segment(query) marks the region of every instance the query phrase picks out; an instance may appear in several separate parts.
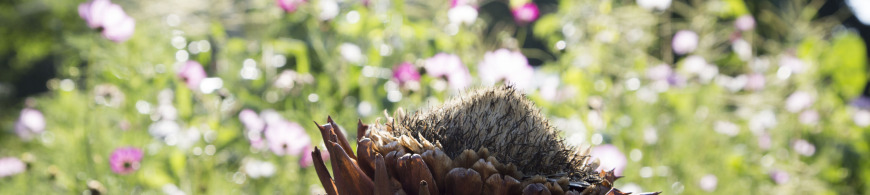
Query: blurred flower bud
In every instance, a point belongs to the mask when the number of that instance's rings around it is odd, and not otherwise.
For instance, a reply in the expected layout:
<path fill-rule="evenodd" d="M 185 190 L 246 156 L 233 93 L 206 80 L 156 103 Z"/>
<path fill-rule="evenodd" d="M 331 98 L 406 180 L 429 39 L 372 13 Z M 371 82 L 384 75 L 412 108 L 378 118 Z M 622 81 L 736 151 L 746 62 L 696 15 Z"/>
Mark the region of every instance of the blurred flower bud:
<path fill-rule="evenodd" d="M 819 117 L 818 112 L 814 110 L 804 110 L 799 116 L 799 120 L 802 124 L 809 125 L 814 125 L 818 123 Z"/>
<path fill-rule="evenodd" d="M 737 55 L 739 59 L 743 61 L 747 61 L 751 59 L 752 55 L 752 48 L 750 44 L 750 43 L 743 39 L 736 39 L 736 40 L 732 42 L 732 49 Z"/>
<path fill-rule="evenodd" d="M 538 19 L 540 13 L 537 5 L 532 2 L 528 2 L 520 6 L 512 8 L 512 13 L 517 24 L 523 26 L 528 24 Z"/>
<path fill-rule="evenodd" d="M 460 6 L 453 7 L 448 10 L 448 18 L 451 23 L 458 24 L 472 24 L 477 19 L 478 15 L 478 10 L 469 5 L 458 5 Z"/>
<path fill-rule="evenodd" d="M 792 142 L 791 147 L 799 154 L 805 156 L 812 156 L 815 152 L 816 149 L 814 145 L 807 141 L 802 139 L 800 139 Z"/>
<path fill-rule="evenodd" d="M 439 77 L 446 76 L 450 86 L 454 90 L 460 90 L 465 88 L 471 84 L 471 76 L 468 70 L 457 55 L 444 53 L 440 53 L 424 61 L 424 67 L 427 74 L 433 77 Z"/>
<path fill-rule="evenodd" d="M 684 55 L 693 51 L 697 48 L 699 40 L 698 34 L 692 31 L 686 30 L 679 30 L 674 36 L 672 42 L 672 47 L 674 52 L 680 55 Z"/>
<path fill-rule="evenodd" d="M 394 68 L 392 77 L 401 85 L 403 85 L 410 82 L 418 82 L 420 79 L 420 73 L 418 72 L 416 67 L 412 64 L 407 62 L 403 62 Z"/>
<path fill-rule="evenodd" d="M 716 176 L 711 174 L 707 174 L 700 179 L 699 184 L 700 188 L 705 191 L 710 192 L 714 191 L 716 189 L 718 180 Z"/>
<path fill-rule="evenodd" d="M 671 4 L 671 0 L 637 0 L 637 4 L 641 7 L 648 10 L 662 11 L 667 9 L 670 5 Z"/>
<path fill-rule="evenodd" d="M 776 184 L 780 184 L 780 185 L 788 182 L 790 177 L 788 173 L 784 171 L 778 170 L 773 170 L 775 171 L 771 171 L 769 174 L 771 178 Z"/>
<path fill-rule="evenodd" d="M 110 84 L 102 84 L 95 86 L 94 90 L 95 98 L 96 103 L 112 107 L 116 107 L 120 106 L 123 102 L 125 97 L 123 92 L 120 91 L 117 86 Z"/>
<path fill-rule="evenodd" d="M 323 21 L 330 20 L 334 18 L 338 15 L 340 10 L 339 9 L 338 3 L 334 0 L 320 0 L 318 5 L 319 5 L 320 10 L 319 19 Z"/>
<path fill-rule="evenodd" d="M 752 15 L 744 15 L 742 16 L 741 16 L 736 19 L 734 24 L 737 29 L 741 31 L 748 31 L 754 29 L 755 25 L 755 21 Z"/>
<path fill-rule="evenodd" d="M 492 52 L 486 52 L 482 60 L 478 66 L 478 73 L 484 85 L 492 85 L 499 81 L 503 80 L 515 86 L 519 89 L 526 90 L 531 90 L 533 83 L 534 69 L 528 64 L 528 60 L 522 53 L 518 52 L 510 51 L 506 49 L 500 49 Z"/>
<path fill-rule="evenodd" d="M 751 90 L 758 91 L 763 89 L 765 85 L 765 78 L 763 74 L 758 73 L 748 74 L 747 81 L 745 87 L 745 89 Z"/>
<path fill-rule="evenodd" d="M 599 171 L 603 170 L 606 171 L 614 170 L 617 175 L 621 175 L 624 169 L 627 164 L 627 159 L 625 155 L 615 146 L 608 144 L 604 145 L 593 147 L 589 155 L 600 160 L 600 166 L 596 169 Z"/>
<path fill-rule="evenodd" d="M 295 12 L 301 4 L 306 2 L 306 0 L 276 0 L 277 4 L 285 11 L 289 13 Z"/>
<path fill-rule="evenodd" d="M 19 119 L 15 122 L 14 127 L 16 134 L 24 140 L 30 140 L 35 136 L 41 133 L 45 130 L 46 126 L 46 122 L 44 117 L 42 113 L 38 110 L 30 108 L 24 108 L 20 113 Z"/>
<path fill-rule="evenodd" d="M 276 168 L 274 164 L 270 162 L 266 161 L 262 161 L 251 159 L 247 159 L 243 166 L 244 171 L 249 177 L 253 179 L 260 178 L 267 178 L 273 176 L 276 172 Z"/>
<path fill-rule="evenodd" d="M 813 98 L 809 93 L 801 91 L 797 91 L 790 95 L 786 100 L 785 105 L 785 109 L 790 112 L 795 113 L 796 113 L 806 108 L 810 107 L 813 103 Z"/>
<path fill-rule="evenodd" d="M 206 78 L 206 73 L 203 68 L 201 64 L 195 61 L 188 61 L 177 71 L 177 75 L 184 80 L 188 87 L 192 90 L 199 89 L 200 82 Z"/>
<path fill-rule="evenodd" d="M 26 166 L 27 167 L 25 163 L 19 159 L 14 157 L 3 157 L 5 158 L 0 158 L 0 178 L 6 177 L 22 173 L 26 170 Z"/>
<path fill-rule="evenodd" d="M 268 145 L 272 152 L 279 156 L 288 155 L 296 156 L 302 153 L 306 146 L 310 145 L 310 138 L 299 124 L 292 122 L 283 120 L 278 122 L 268 124 L 265 130 L 265 137 Z"/>
<path fill-rule="evenodd" d="M 82 18 L 87 22 L 89 27 L 95 29 L 100 29 L 103 36 L 108 39 L 115 42 L 122 42 L 128 40 L 133 34 L 135 27 L 135 20 L 131 17 L 129 17 L 119 5 L 111 3 L 109 0 L 94 0 L 89 2 L 83 3 L 78 6 L 78 12 L 81 18 Z"/>
<path fill-rule="evenodd" d="M 356 45 L 351 43 L 342 43 L 339 47 L 339 51 L 341 56 L 346 60 L 353 63 L 358 63 L 362 62 L 364 56 L 363 55 L 360 48 Z"/>

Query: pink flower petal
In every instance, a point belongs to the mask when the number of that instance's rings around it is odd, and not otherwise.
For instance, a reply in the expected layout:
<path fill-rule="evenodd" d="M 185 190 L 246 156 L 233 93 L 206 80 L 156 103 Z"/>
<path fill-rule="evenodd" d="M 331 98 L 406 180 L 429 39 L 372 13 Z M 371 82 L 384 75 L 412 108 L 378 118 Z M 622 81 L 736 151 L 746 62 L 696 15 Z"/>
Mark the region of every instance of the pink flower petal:
<path fill-rule="evenodd" d="M 106 26 L 103 32 L 103 36 L 112 41 L 117 42 L 122 42 L 127 40 L 132 37 L 135 29 L 135 20 L 130 17 L 126 17 L 118 23 L 111 26 Z"/>
<path fill-rule="evenodd" d="M 189 88 L 194 90 L 199 89 L 199 84 L 205 77 L 206 79 L 206 74 L 203 67 L 198 62 L 194 61 L 188 61 L 179 71 L 178 69 L 177 75 L 183 79 Z"/>
<path fill-rule="evenodd" d="M 108 0 L 95 0 L 90 3 L 90 8 L 88 9 L 89 13 L 85 15 L 89 17 L 85 19 L 88 23 L 89 27 L 94 28 L 98 28 L 103 26 L 103 14 L 102 14 L 112 3 Z"/>
<path fill-rule="evenodd" d="M 534 21 L 539 18 L 539 10 L 537 5 L 531 2 L 530 2 L 518 7 L 513 9 L 512 12 L 514 16 L 516 22 L 521 25 L 525 25 Z"/>

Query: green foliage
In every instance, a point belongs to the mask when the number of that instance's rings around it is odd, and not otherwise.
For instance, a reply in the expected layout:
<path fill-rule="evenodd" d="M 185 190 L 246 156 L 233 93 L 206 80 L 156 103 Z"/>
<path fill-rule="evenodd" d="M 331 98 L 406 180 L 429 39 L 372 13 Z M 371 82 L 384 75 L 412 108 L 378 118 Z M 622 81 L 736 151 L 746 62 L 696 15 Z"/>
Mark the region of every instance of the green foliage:
<path fill-rule="evenodd" d="M 297 155 L 278 156 L 267 149 L 254 149 L 238 114 L 244 109 L 277 111 L 281 116 L 304 127 L 314 147 L 323 143 L 312 121 L 323 122 L 329 115 L 352 136 L 357 119 L 370 124 L 399 108 L 415 112 L 462 93 L 445 88 L 446 79 L 423 72 L 417 87 L 399 86 L 391 76 L 393 66 L 408 61 L 421 70 L 425 60 L 441 52 L 458 55 L 473 77 L 472 88 L 479 87 L 481 70 L 478 66 L 487 52 L 503 48 L 543 61 L 535 67 L 534 88 L 526 91 L 573 144 L 583 147 L 611 144 L 620 148 L 629 160 L 616 187 L 630 186 L 673 194 L 743 194 L 860 194 L 870 192 L 870 152 L 870 131 L 859 124 L 865 111 L 849 104 L 859 96 L 868 79 L 866 47 L 855 32 L 834 29 L 829 20 L 815 21 L 817 4 L 778 7 L 764 2 L 732 0 L 718 1 L 674 1 L 667 10 L 647 10 L 630 1 L 565 0 L 543 5 L 552 9 L 528 26 L 516 25 L 508 12 L 509 1 L 479 0 L 479 17 L 471 24 L 452 24 L 448 17 L 449 1 L 372 0 L 367 6 L 358 1 L 340 1 L 338 15 L 322 21 L 326 0 L 304 2 L 295 12 L 285 12 L 272 0 L 168 1 L 115 1 L 137 21 L 133 38 L 119 44 L 105 39 L 76 14 L 78 1 L 17 0 L 0 3 L 0 63 L 0 106 L 0 157 L 17 157 L 28 163 L 25 173 L 0 178 L 0 194 L 78 194 L 89 190 L 89 182 L 99 182 L 109 194 L 143 193 L 152 194 L 174 187 L 189 194 L 295 194 L 318 193 L 321 188 L 312 167 L 303 167 Z M 197 138 L 187 145 L 155 137 L 148 131 L 161 119 L 161 101 L 167 101 L 178 117 L 172 120 L 184 131 L 197 131 Z M 50 64 L 52 78 L 44 83 L 49 91 L 19 99 L 5 91 L 41 64 Z M 212 93 L 189 87 L 176 73 L 189 60 L 201 63 L 209 77 L 222 79 L 222 87 Z M 46 131 L 29 141 L 17 137 L 14 125 L 21 109 L 27 107 L 42 111 L 46 119 Z M 112 173 L 108 158 L 116 148 L 129 146 L 142 149 L 146 154 L 138 170 L 128 175 Z M 690 30 L 699 34 L 697 49 L 686 55 L 673 54 L 671 41 L 678 30 Z M 245 166 L 254 161 L 274 164 L 277 171 L 270 177 L 252 178 Z M 113 86 L 123 95 L 120 102 L 112 105 L 97 100 L 99 86 Z M 757 18 L 756 29 L 742 32 L 734 28 L 734 19 L 748 13 Z M 690 70 L 689 55 L 705 59 L 704 67 L 715 71 L 710 78 Z M 789 96 L 805 91 L 813 100 L 796 111 L 789 110 Z M 651 78 L 649 71 L 661 65 L 674 69 L 666 80 Z M 750 46 L 748 60 L 741 57 L 733 39 L 745 40 Z M 714 190 L 702 188 L 699 179 L 712 174 L 719 180 Z M 342 46 L 353 45 L 360 49 L 359 62 L 348 58 Z M 812 154 L 803 153 L 792 144 L 804 139 L 815 148 Z M 802 64 L 803 72 L 783 68 L 791 56 Z M 753 74 L 765 80 L 758 90 L 745 85 Z M 244 79 L 245 61 L 254 62 L 256 76 Z M 278 79 L 292 71 L 292 87 L 282 86 Z M 788 173 L 788 181 L 777 180 L 772 173 Z M 805 113 L 816 113 L 817 120 L 806 119 Z"/>

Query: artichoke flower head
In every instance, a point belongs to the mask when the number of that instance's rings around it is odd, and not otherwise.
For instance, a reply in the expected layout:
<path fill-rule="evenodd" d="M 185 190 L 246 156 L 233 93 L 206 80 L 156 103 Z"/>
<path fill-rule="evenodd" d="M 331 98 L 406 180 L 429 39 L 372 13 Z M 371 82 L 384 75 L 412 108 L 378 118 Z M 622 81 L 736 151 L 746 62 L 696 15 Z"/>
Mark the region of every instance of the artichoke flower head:
<path fill-rule="evenodd" d="M 430 108 L 426 111 L 409 114 L 400 109 L 383 123 L 379 120 L 372 124 L 358 122 L 356 155 L 351 149 L 346 137 L 330 117 L 324 125 L 317 125 L 325 141 L 332 163 L 332 175 L 320 158 L 313 158 L 317 174 L 327 194 L 409 194 L 413 195 L 466 194 L 626 194 L 613 187 L 613 182 L 619 178 L 613 171 L 596 171 L 600 162 L 590 159 L 588 148 L 584 150 L 565 144 L 559 133 L 530 101 L 519 91 L 512 86 L 506 85 L 475 90 L 455 97 L 441 105 Z M 320 156 L 319 148 L 315 148 L 311 155 Z"/>

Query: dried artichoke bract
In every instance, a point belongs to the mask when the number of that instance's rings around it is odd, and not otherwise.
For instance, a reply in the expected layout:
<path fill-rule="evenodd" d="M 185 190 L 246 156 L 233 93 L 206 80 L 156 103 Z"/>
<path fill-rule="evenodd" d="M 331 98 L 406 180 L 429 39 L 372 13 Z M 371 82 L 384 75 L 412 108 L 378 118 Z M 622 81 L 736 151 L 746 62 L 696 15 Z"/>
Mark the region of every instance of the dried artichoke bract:
<path fill-rule="evenodd" d="M 612 187 L 617 178 L 612 171 L 595 172 L 599 162 L 590 160 L 589 149 L 583 150 L 565 144 L 559 133 L 524 95 L 511 86 L 500 86 L 473 91 L 447 101 L 444 105 L 431 108 L 427 111 L 408 115 L 400 109 L 384 123 L 377 121 L 371 126 L 358 122 L 356 155 L 352 151 L 346 137 L 330 117 L 324 125 L 317 124 L 324 139 L 332 161 L 333 175 L 329 174 L 321 158 L 313 158 L 318 176 L 328 194 L 455 194 L 625 194 Z M 320 157 L 320 150 L 315 148 L 313 156 Z"/>

